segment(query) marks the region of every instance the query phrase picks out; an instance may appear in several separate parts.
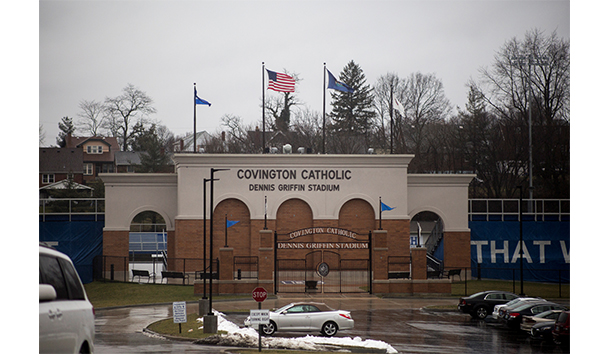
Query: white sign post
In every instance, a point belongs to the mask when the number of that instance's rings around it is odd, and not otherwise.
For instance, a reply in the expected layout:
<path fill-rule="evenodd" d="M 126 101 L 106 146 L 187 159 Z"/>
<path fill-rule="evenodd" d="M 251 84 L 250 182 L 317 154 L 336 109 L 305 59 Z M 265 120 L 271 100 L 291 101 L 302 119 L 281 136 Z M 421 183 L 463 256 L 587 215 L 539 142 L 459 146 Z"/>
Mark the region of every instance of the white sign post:
<path fill-rule="evenodd" d="M 184 302 L 173 302 L 173 319 L 174 323 L 178 323 L 179 325 L 179 333 L 181 333 L 181 323 L 186 323 L 187 321 L 186 306 L 186 302 L 182 301 Z"/>
<path fill-rule="evenodd" d="M 270 310 L 267 309 L 263 310 L 250 310 L 250 317 L 251 325 L 262 325 L 269 324 L 269 311 Z"/>

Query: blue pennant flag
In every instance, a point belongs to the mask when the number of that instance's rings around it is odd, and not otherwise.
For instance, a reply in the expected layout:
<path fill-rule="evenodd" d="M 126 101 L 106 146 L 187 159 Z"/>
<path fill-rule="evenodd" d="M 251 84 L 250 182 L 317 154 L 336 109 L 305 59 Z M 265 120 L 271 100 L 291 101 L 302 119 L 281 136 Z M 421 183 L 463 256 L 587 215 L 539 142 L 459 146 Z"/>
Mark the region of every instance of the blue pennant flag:
<path fill-rule="evenodd" d="M 240 222 L 241 221 L 235 221 L 227 220 L 226 225 L 227 229 L 228 228 Z"/>
<path fill-rule="evenodd" d="M 382 202 L 380 202 L 381 204 L 381 211 L 389 211 L 394 209 L 396 207 L 391 207 L 387 205 Z"/>
<path fill-rule="evenodd" d="M 349 86 L 348 85 L 337 80 L 335 78 L 329 70 L 327 69 L 329 79 L 328 84 L 328 88 L 344 92 L 353 93 L 354 89 Z"/>
<path fill-rule="evenodd" d="M 195 88 L 194 94 L 195 104 L 206 105 L 211 106 L 211 103 L 198 97 L 196 89 Z"/>

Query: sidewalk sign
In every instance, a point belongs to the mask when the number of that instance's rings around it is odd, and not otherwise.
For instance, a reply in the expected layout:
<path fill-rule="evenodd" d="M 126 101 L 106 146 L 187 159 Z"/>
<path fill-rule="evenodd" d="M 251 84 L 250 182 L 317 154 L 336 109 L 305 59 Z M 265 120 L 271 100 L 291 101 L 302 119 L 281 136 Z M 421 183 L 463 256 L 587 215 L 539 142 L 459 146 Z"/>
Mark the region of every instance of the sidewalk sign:
<path fill-rule="evenodd" d="M 179 325 L 179 333 L 181 333 L 181 323 L 186 323 L 187 321 L 186 307 L 186 303 L 187 302 L 184 301 L 180 302 L 173 302 L 173 319 L 174 323 L 178 323 Z"/>

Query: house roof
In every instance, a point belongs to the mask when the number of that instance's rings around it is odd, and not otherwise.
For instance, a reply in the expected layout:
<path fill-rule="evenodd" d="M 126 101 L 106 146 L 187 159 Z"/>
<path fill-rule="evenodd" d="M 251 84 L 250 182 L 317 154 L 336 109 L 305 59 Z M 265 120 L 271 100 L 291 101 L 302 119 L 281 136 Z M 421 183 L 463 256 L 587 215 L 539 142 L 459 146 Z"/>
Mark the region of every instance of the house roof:
<path fill-rule="evenodd" d="M 63 180 L 59 181 L 39 188 L 39 190 L 58 189 L 68 189 L 69 187 L 70 182 L 67 178 Z M 95 189 L 75 182 L 72 182 L 72 189 L 91 190 Z"/>
<path fill-rule="evenodd" d="M 118 166 L 141 165 L 141 159 L 140 155 L 144 152 L 124 151 L 117 151 L 114 155 L 116 165 Z"/>
<path fill-rule="evenodd" d="M 66 173 L 70 172 L 75 173 L 83 173 L 83 150 L 79 148 L 39 148 L 39 173 Z"/>
<path fill-rule="evenodd" d="M 68 135 L 66 138 L 66 147 L 69 148 L 80 147 L 87 142 L 93 141 L 100 142 L 105 145 L 109 146 L 111 151 L 119 151 L 120 149 L 118 142 L 116 137 L 101 137 L 97 136 L 89 137 L 79 137 Z"/>

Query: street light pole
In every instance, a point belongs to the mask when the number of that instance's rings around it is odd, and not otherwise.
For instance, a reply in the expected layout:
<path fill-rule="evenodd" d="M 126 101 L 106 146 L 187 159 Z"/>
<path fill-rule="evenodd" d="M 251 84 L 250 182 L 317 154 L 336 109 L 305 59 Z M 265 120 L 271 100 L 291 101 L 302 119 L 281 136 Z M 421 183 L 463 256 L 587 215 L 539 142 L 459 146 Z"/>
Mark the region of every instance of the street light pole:
<path fill-rule="evenodd" d="M 522 192 L 522 186 L 516 186 L 519 190 L 519 236 L 520 244 L 519 242 L 520 256 L 520 295 L 524 297 L 524 293 L 523 284 L 524 283 L 523 276 L 523 235 L 522 212 L 522 203 L 523 199 Z"/>
<path fill-rule="evenodd" d="M 214 187 L 214 173 L 217 172 L 230 170 L 228 169 L 219 169 L 211 168 L 210 171 L 210 268 L 209 275 L 210 279 L 209 286 L 209 311 L 208 315 L 213 316 L 212 307 L 212 286 L 213 280 L 212 276 L 213 252 L 213 224 L 214 216 L 213 218 L 214 210 L 214 199 L 213 195 Z"/>

